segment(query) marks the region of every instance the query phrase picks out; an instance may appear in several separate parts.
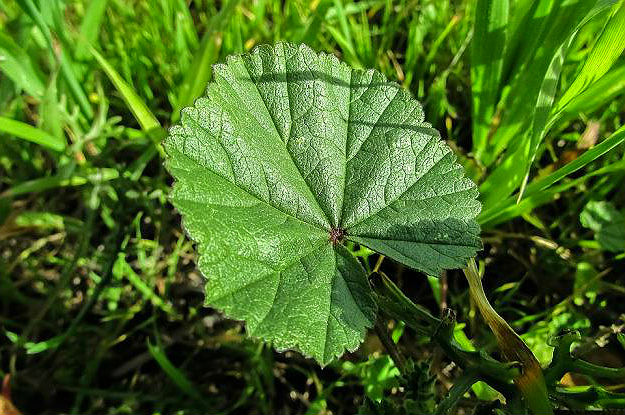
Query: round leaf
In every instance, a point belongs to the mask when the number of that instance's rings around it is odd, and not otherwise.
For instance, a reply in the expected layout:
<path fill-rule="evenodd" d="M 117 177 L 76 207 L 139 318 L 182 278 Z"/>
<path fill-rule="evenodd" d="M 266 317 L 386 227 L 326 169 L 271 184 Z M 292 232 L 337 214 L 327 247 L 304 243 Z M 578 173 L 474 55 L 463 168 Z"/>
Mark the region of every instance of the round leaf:
<path fill-rule="evenodd" d="M 248 54 L 228 57 L 226 64 L 214 66 L 214 80 L 209 84 L 206 96 L 182 112 L 180 124 L 172 128 L 165 145 L 168 156 L 167 167 L 176 180 L 170 200 L 183 216 L 185 230 L 198 245 L 200 270 L 207 277 L 206 303 L 244 321 L 249 334 L 272 342 L 278 349 L 295 348 L 324 364 L 348 350 L 356 349 L 374 320 L 376 308 L 363 268 L 342 243 L 347 240 L 359 243 L 417 270 L 436 276 L 444 269 L 463 267 L 481 246 L 476 218 L 480 209 L 475 184 L 465 177 L 450 148 L 442 142 L 437 131 L 424 121 L 422 106 L 404 90 L 377 71 L 353 69 L 331 55 L 315 52 L 305 45 L 281 44 L 259 46 Z"/>

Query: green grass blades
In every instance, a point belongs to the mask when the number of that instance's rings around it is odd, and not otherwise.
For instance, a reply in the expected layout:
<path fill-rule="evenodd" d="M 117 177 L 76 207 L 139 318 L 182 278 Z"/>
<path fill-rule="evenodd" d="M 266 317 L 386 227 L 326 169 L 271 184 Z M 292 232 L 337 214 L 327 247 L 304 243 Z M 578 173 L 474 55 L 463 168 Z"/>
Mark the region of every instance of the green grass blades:
<path fill-rule="evenodd" d="M 90 56 L 89 46 L 96 43 L 103 18 L 104 19 L 108 0 L 95 0 L 90 2 L 89 2 L 83 19 L 80 26 L 80 30 L 78 40 L 78 44 L 76 47 L 75 54 L 78 59 L 84 60 Z"/>
<path fill-rule="evenodd" d="M 515 136 L 519 135 L 523 128 L 527 128 L 533 117 L 527 115 L 534 113 L 540 91 L 554 57 L 559 53 L 559 49 L 568 41 L 583 19 L 593 9 L 594 1 L 584 0 L 566 2 L 560 8 L 559 1 L 538 1 L 535 7 L 530 8 L 522 23 L 516 29 L 519 33 L 511 33 L 510 37 L 514 40 L 528 31 L 528 25 L 534 26 L 527 36 L 523 38 L 523 44 L 519 44 L 516 49 L 511 46 L 506 49 L 506 53 L 519 52 L 509 73 L 504 74 L 509 80 L 510 88 L 500 104 L 501 112 L 497 127 L 489 141 L 488 149 L 480 161 L 487 166 L 491 165 L 499 154 L 504 150 Z"/>
<path fill-rule="evenodd" d="M 160 343 L 155 345 L 151 344 L 148 340 L 147 347 L 150 355 L 154 358 L 161 368 L 179 389 L 183 393 L 198 402 L 204 407 L 208 407 L 203 398 L 202 395 L 189 379 L 185 376 L 183 372 L 173 365 L 165 353 L 165 351 Z"/>
<path fill-rule="evenodd" d="M 88 183 L 100 183 L 116 179 L 120 176 L 117 170 L 108 168 L 96 169 L 91 168 L 68 176 L 64 174 L 60 174 L 52 176 L 39 178 L 22 182 L 5 190 L 0 193 L 0 198 L 5 197 L 14 197 L 26 194 L 30 194 L 63 187 L 81 186 Z"/>
<path fill-rule="evenodd" d="M 16 0 L 22 9 L 30 16 L 42 33 L 49 49 L 50 56 L 59 61 L 61 74 L 66 82 L 70 91 L 80 107 L 85 116 L 90 120 L 93 116 L 93 111 L 83 88 L 77 76 L 75 65 L 70 56 L 64 51 L 62 47 L 55 47 L 52 33 L 48 24 L 45 20 L 36 4 L 31 0 Z M 61 25 L 57 18 L 56 25 Z M 56 4 L 56 0 L 50 1 Z M 52 4 L 47 1 L 46 5 Z"/>
<path fill-rule="evenodd" d="M 203 36 L 196 55 L 189 68 L 180 87 L 179 93 L 174 105 L 171 118 L 174 123 L 180 119 L 180 112 L 182 108 L 193 104 L 194 100 L 200 97 L 203 93 L 210 78 L 212 71 L 212 65 L 218 58 L 221 47 L 223 34 L 220 31 L 231 16 L 236 8 L 239 0 L 230 0 L 226 4 L 211 20 Z"/>
<path fill-rule="evenodd" d="M 581 114 L 591 114 L 595 112 L 600 108 L 616 100 L 625 90 L 625 62 L 617 62 L 614 67 L 598 80 L 570 100 L 567 105 L 558 112 L 557 116 L 557 120 L 550 120 L 550 124 L 555 121 L 555 125 L 567 126 L 570 122 Z"/>
<path fill-rule="evenodd" d="M 625 126 L 617 131 L 598 145 L 587 151 L 579 157 L 550 174 L 535 181 L 528 185 L 522 197 L 528 199 L 534 195 L 544 197 L 548 195 L 544 192 L 551 186 L 558 183 L 568 176 L 619 146 L 625 141 Z M 483 227 L 499 216 L 507 213 L 508 209 L 513 209 L 517 214 L 521 211 L 513 207 L 518 201 L 515 197 L 510 197 L 493 206 L 483 210 L 478 219 L 478 220 Z M 510 220 L 511 216 L 507 216 L 505 220 Z M 621 167 L 616 166 L 617 170 Z"/>
<path fill-rule="evenodd" d="M 0 71 L 14 82 L 16 86 L 34 97 L 41 97 L 44 92 L 45 86 L 38 68 L 33 63 L 29 55 L 9 36 L 5 33 L 0 32 L 0 51 L 2 58 L 0 61 Z"/>
<path fill-rule="evenodd" d="M 559 100 L 554 112 L 556 117 L 575 97 L 582 93 L 605 74 L 612 66 L 625 48 L 625 32 L 623 29 L 625 26 L 625 4 L 621 1 L 615 6 L 616 10 L 610 17 L 585 61 L 578 75 Z"/>
<path fill-rule="evenodd" d="M 103 56 L 92 47 L 90 51 L 113 84 L 120 93 L 139 124 L 144 131 L 150 131 L 160 128 L 160 124 L 143 101 L 134 90 L 119 74 L 108 62 Z"/>
<path fill-rule="evenodd" d="M 554 45 L 559 45 L 544 73 L 539 69 L 540 65 L 536 59 L 541 58 L 540 62 L 546 62 L 547 55 L 539 50 L 530 69 L 513 81 L 508 97 L 512 105 L 501 109 L 501 124 L 496 127 L 490 139 L 493 144 L 491 157 L 507 148 L 502 160 L 493 170 L 480 186 L 483 202 L 487 210 L 501 200 L 520 188 L 518 199 L 522 197 L 530 172 L 531 167 L 538 156 L 541 144 L 559 116 L 573 99 L 607 71 L 621 52 L 620 32 L 613 27 L 621 25 L 622 6 L 617 4 L 616 12 L 610 16 L 604 30 L 585 60 L 580 73 L 558 104 L 554 104 L 560 77 L 565 59 L 581 26 L 605 11 L 605 5 L 597 5 L 587 2 L 572 10 L 569 3 L 546 15 L 551 26 L 542 28 L 546 33 L 542 41 L 553 46 L 544 50 L 553 50 Z M 525 130 L 521 130 L 523 114 L 518 112 L 522 106 L 521 102 L 526 98 L 530 100 L 532 107 L 524 109 L 531 117 L 526 118 Z M 510 141 L 512 134 L 517 134 L 517 139 Z M 492 162 L 488 157 L 481 160 L 486 163 Z M 515 92 L 515 88 L 522 88 L 521 94 Z M 543 76 L 542 82 L 531 84 Z M 532 71 L 536 72 L 529 78 Z"/>
<path fill-rule="evenodd" d="M 55 151 L 60 152 L 64 150 L 66 146 L 66 142 L 42 130 L 34 127 L 22 122 L 3 117 L 0 117 L 0 131 L 9 135 L 29 141 L 45 147 Z"/>
<path fill-rule="evenodd" d="M 0 0 L 0 379 L 11 379 L 11 401 L 25 414 L 92 413 L 131 414 L 231 414 L 476 413 L 488 415 L 532 412 L 512 380 L 522 372 L 518 364 L 497 360 L 503 355 L 491 330 L 481 317 L 461 270 L 432 268 L 440 259 L 450 263 L 449 250 L 438 244 L 414 248 L 415 236 L 432 242 L 446 236 L 462 246 L 455 223 L 433 221 L 477 208 L 477 202 L 440 194 L 463 190 L 463 182 L 447 185 L 463 172 L 485 192 L 478 222 L 484 249 L 477 252 L 486 269 L 481 285 L 493 308 L 524 341 L 542 365 L 550 403 L 557 411 L 606 409 L 622 405 L 625 358 L 623 264 L 620 221 L 625 209 L 625 57 L 623 53 L 623 0 L 591 0 L 313 0 Z M 178 166 L 188 191 L 174 200 L 161 141 L 206 91 L 213 78 L 220 84 L 209 93 L 214 100 L 244 94 L 227 113 L 237 120 L 236 134 L 220 136 L 231 157 L 217 158 L 222 148 L 199 152 L 209 133 L 186 118 L 188 141 L 179 147 L 205 165 L 228 158 L 236 167 L 263 159 L 265 170 L 237 170 L 237 184 L 263 197 L 290 160 L 281 146 L 264 153 L 253 150 L 294 113 L 287 147 L 301 160 L 320 162 L 299 165 L 308 175 L 292 171 L 284 179 L 300 180 L 297 194 L 306 194 L 306 187 L 333 187 L 344 177 L 318 175 L 342 164 L 347 143 L 305 146 L 301 138 L 358 136 L 369 142 L 351 161 L 343 196 L 366 194 L 354 210 L 363 213 L 389 202 L 376 218 L 348 230 L 338 254 L 321 250 L 343 233 L 315 227 L 312 236 L 297 219 L 276 219 L 278 212 L 251 196 L 232 203 L 239 190 L 221 194 L 217 177 L 207 181 L 185 157 Z M 230 54 L 249 54 L 258 44 L 306 43 L 314 51 L 349 65 L 355 74 L 378 74 L 373 78 L 349 79 L 350 87 L 335 82 L 344 73 L 335 68 L 326 81 L 260 79 L 262 88 L 285 87 L 283 107 L 264 109 L 249 87 L 244 69 L 229 78 L 222 70 Z M 294 343 L 310 340 L 298 335 L 313 327 L 318 335 L 309 349 L 323 356 L 322 340 L 329 326 L 328 357 L 341 342 L 352 351 L 323 366 L 280 343 L 266 344 L 256 336 L 280 332 Z M 394 193 L 443 155 L 414 139 L 436 129 L 450 149 L 434 168 L 442 180 L 421 180 L 418 193 Z M 378 318 L 346 319 L 351 297 L 367 311 L 365 293 L 374 295 Z M 399 92 L 381 79 L 392 81 L 423 104 L 420 111 L 399 100 L 387 108 L 377 105 Z M 280 187 L 270 198 L 301 217 L 309 205 L 287 198 L 294 195 Z M 172 201 L 188 209 L 196 198 L 205 205 L 209 191 L 213 209 L 182 220 Z M 229 292 L 233 282 L 259 277 L 259 269 L 274 273 L 252 286 Z M 251 312 L 245 323 L 218 310 L 232 304 Z M 270 284 L 277 301 L 264 323 L 260 310 L 274 299 L 262 287 Z M 319 250 L 281 272 L 288 262 L 318 242 Z M 422 111 L 425 131 L 402 128 Z M 375 275 L 384 275 L 384 289 L 370 287 Z M 426 267 L 428 276 L 413 269 L 416 258 Z M 201 232 L 199 245 L 186 234 Z M 312 77 L 302 69 L 295 79 Z M 350 135 L 334 128 L 349 125 Z M 216 308 L 204 306 L 207 294 Z M 313 58 L 300 63 L 314 69 Z M 232 216 L 254 208 L 256 214 Z M 379 177 L 392 174 L 387 186 Z M 346 105 L 333 110 L 337 98 Z M 292 309 L 303 311 L 287 320 Z M 312 118 L 325 113 L 324 123 Z"/>
<path fill-rule="evenodd" d="M 474 31 L 471 46 L 471 75 L 473 152 L 475 157 L 481 160 L 483 153 L 486 149 L 500 91 L 498 89 L 502 83 L 504 51 L 507 43 L 507 37 L 509 14 L 509 0 L 479 0 L 475 6 L 474 17 Z"/>
<path fill-rule="evenodd" d="M 557 86 L 566 52 L 572 39 L 570 39 L 561 46 L 553 57 L 541 86 L 535 105 L 529 126 L 529 130 L 520 136 L 509 148 L 503 161 L 497 166 L 480 187 L 482 202 L 487 209 L 498 201 L 512 193 L 516 188 L 521 187 L 518 198 L 521 198 L 528 175 L 530 167 L 535 159 L 538 147 L 548 128 L 547 123 L 554 101 Z"/>

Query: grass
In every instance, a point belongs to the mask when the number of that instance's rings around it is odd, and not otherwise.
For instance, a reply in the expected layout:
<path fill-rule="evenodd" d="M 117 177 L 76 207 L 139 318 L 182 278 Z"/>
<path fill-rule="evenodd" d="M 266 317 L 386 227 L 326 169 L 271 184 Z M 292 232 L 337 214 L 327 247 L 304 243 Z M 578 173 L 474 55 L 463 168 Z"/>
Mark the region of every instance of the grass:
<path fill-rule="evenodd" d="M 550 363 L 554 337 L 571 328 L 581 331 L 574 353 L 596 363 L 614 367 L 625 367 L 624 253 L 605 249 L 592 230 L 584 227 L 578 218 L 589 201 L 608 201 L 622 213 L 625 208 L 625 111 L 624 2 L 528 0 L 438 2 L 433 0 L 303 1 L 123 0 L 0 0 L 0 377 L 11 374 L 12 400 L 25 413 L 354 413 L 364 398 L 400 397 L 398 373 L 373 332 L 361 348 L 324 369 L 292 352 L 280 353 L 244 336 L 243 325 L 203 306 L 203 282 L 194 265 L 195 252 L 167 198 L 171 179 L 163 169 L 160 142 L 183 108 L 201 95 L 211 74 L 210 65 L 259 44 L 288 40 L 333 53 L 354 67 L 375 67 L 410 90 L 424 105 L 426 117 L 453 147 L 472 178 L 480 185 L 485 248 L 480 257 L 486 291 L 495 308 L 524 339 L 544 367 Z M 386 260 L 381 266 L 409 296 L 434 311 L 449 306 L 466 325 L 456 336 L 476 347 L 497 353 L 494 337 L 477 315 L 459 271 L 431 280 Z M 432 344 L 397 322 L 389 323 L 400 350 L 424 367 L 423 385 L 436 378 L 422 405 L 440 402 L 460 372 L 446 363 Z M 607 407 L 620 402 L 610 393 L 623 392 L 623 380 L 565 375 L 561 380 L 569 398 L 560 405 L 579 406 L 577 388 L 602 384 L 596 406 Z M 492 405 L 493 391 L 476 384 L 460 403 L 463 409 Z M 370 270 L 378 259 L 361 249 L 359 254 Z"/>

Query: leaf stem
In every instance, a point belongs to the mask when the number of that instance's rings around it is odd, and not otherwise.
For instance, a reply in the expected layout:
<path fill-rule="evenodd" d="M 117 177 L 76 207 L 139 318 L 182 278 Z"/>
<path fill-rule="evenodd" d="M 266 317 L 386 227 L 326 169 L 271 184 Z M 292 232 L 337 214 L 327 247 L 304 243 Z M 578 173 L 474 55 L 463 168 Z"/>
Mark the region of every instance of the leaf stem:
<path fill-rule="evenodd" d="M 570 371 L 590 376 L 603 378 L 614 379 L 625 379 L 625 368 L 614 368 L 596 365 L 580 359 L 575 359 L 573 363 Z"/>
<path fill-rule="evenodd" d="M 575 341 L 580 339 L 579 333 L 575 332 L 570 332 L 558 338 L 554 349 L 552 361 L 545 373 L 545 377 L 547 384 L 551 387 L 555 386 L 566 372 L 576 373 L 592 377 L 611 379 L 625 379 L 625 368 L 614 368 L 597 365 L 577 358 L 571 355 L 571 346 Z"/>
<path fill-rule="evenodd" d="M 376 320 L 374 328 L 377 335 L 380 341 L 403 376 L 407 374 L 406 361 L 395 343 L 393 341 L 388 334 L 387 329 L 382 318 L 379 315 Z"/>
<path fill-rule="evenodd" d="M 384 255 L 379 255 L 379 256 L 374 267 L 373 272 L 376 273 L 378 272 L 380 268 L 385 257 Z"/>
<path fill-rule="evenodd" d="M 480 374 L 480 377 L 504 394 L 509 393 L 512 380 L 519 375 L 519 368 L 517 363 L 503 363 L 494 359 L 483 352 L 464 350 L 455 339 L 454 332 L 456 324 L 455 315 L 451 310 L 447 309 L 442 319 L 435 317 L 426 309 L 414 303 L 402 293 L 400 289 L 383 273 L 372 273 L 369 279 L 376 297 L 379 308 L 391 317 L 403 321 L 410 327 L 419 333 L 429 337 L 438 344 L 447 356 L 466 371 L 473 371 Z"/>
<path fill-rule="evenodd" d="M 537 360 L 531 351 L 523 341 L 501 316 L 496 312 L 486 297 L 475 261 L 472 259 L 463 271 L 469 284 L 471 296 L 474 300 L 482 316 L 492 331 L 503 354 L 507 360 L 511 362 L 518 361 L 523 365 L 521 374 L 513 380 L 523 395 L 530 410 L 536 414 L 552 414 L 553 410 L 548 397 L 546 385 L 542 370 Z"/>
<path fill-rule="evenodd" d="M 472 371 L 467 371 L 455 380 L 454 384 L 449 390 L 447 395 L 439 404 L 436 409 L 436 414 L 445 415 L 454 408 L 458 402 L 471 387 L 474 384 L 480 379 L 479 373 Z"/>
<path fill-rule="evenodd" d="M 379 307 L 392 317 L 402 320 L 418 332 L 422 334 L 431 335 L 433 331 L 432 327 L 440 326 L 441 320 L 432 315 L 428 310 L 414 303 L 404 295 L 401 291 L 384 273 L 378 272 L 373 272 L 369 278 L 370 283 L 377 296 L 377 300 Z"/>

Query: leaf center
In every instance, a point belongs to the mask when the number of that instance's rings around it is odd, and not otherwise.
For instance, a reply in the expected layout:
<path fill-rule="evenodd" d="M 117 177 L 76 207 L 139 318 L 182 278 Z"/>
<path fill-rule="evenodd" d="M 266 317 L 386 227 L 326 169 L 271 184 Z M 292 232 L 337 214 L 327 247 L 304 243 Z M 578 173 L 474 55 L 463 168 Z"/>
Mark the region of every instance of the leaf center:
<path fill-rule="evenodd" d="M 334 228 L 331 228 L 330 233 L 329 239 L 333 245 L 336 245 L 344 240 L 346 233 L 345 229 L 332 227 Z"/>

